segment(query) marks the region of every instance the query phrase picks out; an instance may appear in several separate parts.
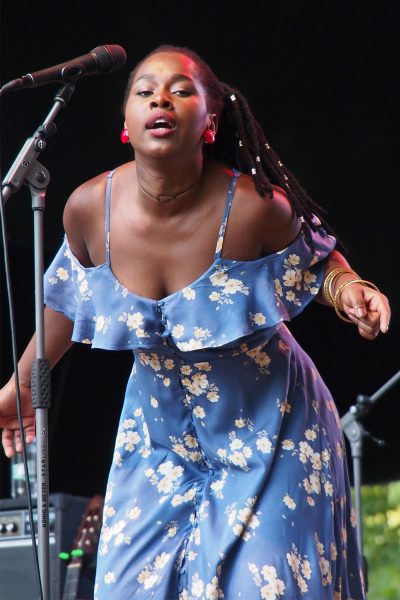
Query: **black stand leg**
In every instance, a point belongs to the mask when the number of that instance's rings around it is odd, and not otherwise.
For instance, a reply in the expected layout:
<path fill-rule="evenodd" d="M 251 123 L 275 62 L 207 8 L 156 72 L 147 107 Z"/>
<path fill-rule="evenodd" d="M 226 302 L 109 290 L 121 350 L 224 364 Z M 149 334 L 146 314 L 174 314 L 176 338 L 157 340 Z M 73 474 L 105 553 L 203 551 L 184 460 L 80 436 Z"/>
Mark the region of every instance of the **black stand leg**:
<path fill-rule="evenodd" d="M 384 445 L 384 441 L 373 437 L 370 433 L 365 430 L 360 420 L 367 415 L 374 403 L 391 388 L 400 381 L 400 371 L 395 375 L 376 392 L 370 397 L 363 395 L 357 396 L 355 405 L 351 406 L 349 410 L 341 419 L 343 431 L 350 443 L 351 453 L 353 464 L 355 507 L 357 523 L 357 536 L 360 553 L 362 557 L 362 567 L 367 592 L 368 590 L 368 571 L 366 558 L 363 552 L 362 502 L 361 497 L 362 473 L 363 441 L 365 437 L 369 437 L 380 446 Z"/>

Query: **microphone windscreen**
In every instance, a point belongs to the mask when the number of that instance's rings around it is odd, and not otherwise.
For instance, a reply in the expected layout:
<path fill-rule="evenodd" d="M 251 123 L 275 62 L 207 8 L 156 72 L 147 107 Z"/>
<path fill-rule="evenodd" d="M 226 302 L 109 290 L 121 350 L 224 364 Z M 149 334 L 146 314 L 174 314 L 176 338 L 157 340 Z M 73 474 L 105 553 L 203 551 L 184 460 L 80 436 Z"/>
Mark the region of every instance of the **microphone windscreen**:
<path fill-rule="evenodd" d="M 98 68 L 98 72 L 105 74 L 121 68 L 125 64 L 127 56 L 125 51 L 120 45 L 105 45 L 94 48 L 90 53 L 94 55 L 95 57 Z"/>

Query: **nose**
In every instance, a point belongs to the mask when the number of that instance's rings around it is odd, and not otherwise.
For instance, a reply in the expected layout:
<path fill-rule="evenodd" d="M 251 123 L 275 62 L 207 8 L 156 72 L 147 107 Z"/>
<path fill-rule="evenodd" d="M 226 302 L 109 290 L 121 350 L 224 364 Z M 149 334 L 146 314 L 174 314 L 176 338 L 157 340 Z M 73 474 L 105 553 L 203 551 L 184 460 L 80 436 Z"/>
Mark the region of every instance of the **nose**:
<path fill-rule="evenodd" d="M 173 106 L 171 100 L 168 96 L 168 95 L 162 92 L 159 92 L 159 93 L 153 96 L 150 103 L 150 108 L 156 108 L 171 109 Z"/>

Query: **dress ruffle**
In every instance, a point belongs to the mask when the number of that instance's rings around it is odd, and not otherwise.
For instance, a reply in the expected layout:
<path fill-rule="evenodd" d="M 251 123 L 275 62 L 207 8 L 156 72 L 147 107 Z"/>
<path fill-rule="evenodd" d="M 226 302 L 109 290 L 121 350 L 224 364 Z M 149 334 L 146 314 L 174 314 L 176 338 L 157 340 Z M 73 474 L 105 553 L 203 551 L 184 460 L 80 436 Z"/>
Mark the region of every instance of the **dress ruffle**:
<path fill-rule="evenodd" d="M 149 348 L 159 345 L 161 339 L 173 344 L 181 351 L 187 351 L 219 347 L 263 329 L 273 328 L 279 323 L 295 317 L 316 296 L 323 282 L 324 271 L 323 260 L 335 247 L 335 238 L 328 235 L 320 225 L 312 234 L 314 248 L 311 250 L 302 233 L 284 250 L 253 261 L 237 261 L 218 257 L 207 271 L 188 286 L 160 300 L 149 299 L 131 292 L 116 279 L 108 263 L 89 268 L 82 266 L 72 252 L 66 238 L 45 275 L 45 303 L 74 322 L 72 341 L 91 344 L 96 348 L 115 350 Z M 237 314 L 246 315 L 246 319 L 238 320 Z"/>

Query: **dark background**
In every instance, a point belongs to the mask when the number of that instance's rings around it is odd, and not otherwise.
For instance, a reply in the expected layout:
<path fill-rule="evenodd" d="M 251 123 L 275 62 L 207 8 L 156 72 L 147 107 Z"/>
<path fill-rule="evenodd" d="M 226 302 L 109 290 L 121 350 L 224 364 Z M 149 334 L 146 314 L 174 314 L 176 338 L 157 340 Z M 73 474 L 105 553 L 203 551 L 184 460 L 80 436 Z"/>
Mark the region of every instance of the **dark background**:
<path fill-rule="evenodd" d="M 40 159 L 51 172 L 45 221 L 45 254 L 47 265 L 62 240 L 62 211 L 68 195 L 82 182 L 131 158 L 129 150 L 118 142 L 123 120 L 120 108 L 129 71 L 145 54 L 163 42 L 191 47 L 209 62 L 220 78 L 243 91 L 275 149 L 316 201 L 328 210 L 328 219 L 345 244 L 354 269 L 377 284 L 391 299 L 393 314 L 390 332 L 371 343 L 360 338 L 354 327 L 341 322 L 331 310 L 314 303 L 290 327 L 317 364 L 344 415 L 359 393 L 374 394 L 399 368 L 399 298 L 400 286 L 398 221 L 399 147 L 398 106 L 399 39 L 397 1 L 377 3 L 279 0 L 236 4 L 228 2 L 151 2 L 120 0 L 108 4 L 19 0 L 3 2 L 2 25 L 1 82 L 5 82 L 19 76 L 78 56 L 101 44 L 122 44 L 128 55 L 128 65 L 110 76 L 81 79 L 70 103 L 56 118 L 59 130 Z M 124 352 L 106 352 L 75 345 L 53 371 L 53 407 L 50 413 L 50 490 L 90 496 L 104 489 L 125 382 L 131 366 L 131 355 Z M 29 194 L 25 188 L 9 200 L 6 210 L 16 316 L 19 354 L 32 334 L 34 316 L 32 222 Z M 25 140 L 46 117 L 58 85 L 8 94 L 2 102 L 1 161 L 4 176 Z M 400 478 L 399 385 L 381 398 L 366 421 L 367 429 L 388 442 L 384 450 L 365 442 L 364 479 L 371 482 Z M 6 382 L 12 370 L 3 273 L 1 279 L 1 384 Z M 1 455 L 1 495 L 8 495 L 9 465 Z"/>

